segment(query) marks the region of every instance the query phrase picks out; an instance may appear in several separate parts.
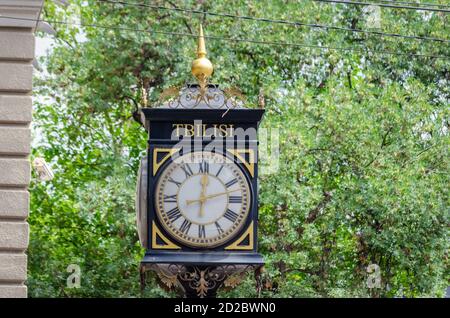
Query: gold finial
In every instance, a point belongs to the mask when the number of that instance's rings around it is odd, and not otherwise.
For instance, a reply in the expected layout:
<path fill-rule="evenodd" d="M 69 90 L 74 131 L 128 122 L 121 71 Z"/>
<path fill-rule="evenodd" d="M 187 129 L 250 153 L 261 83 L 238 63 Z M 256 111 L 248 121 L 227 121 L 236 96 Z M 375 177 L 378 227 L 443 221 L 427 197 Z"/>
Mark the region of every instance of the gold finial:
<path fill-rule="evenodd" d="M 260 108 L 264 109 L 265 107 L 265 99 L 264 92 L 262 88 L 260 88 L 258 98 L 258 104 Z"/>
<path fill-rule="evenodd" d="M 199 35 L 197 51 L 197 58 L 192 63 L 191 69 L 192 73 L 197 79 L 202 90 L 206 88 L 207 83 L 207 79 L 212 75 L 213 71 L 213 66 L 209 59 L 205 58 L 207 53 L 206 50 L 205 42 L 202 25 L 200 23 L 199 31 Z"/>
<path fill-rule="evenodd" d="M 203 57 L 205 57 L 207 53 L 206 51 L 206 47 L 205 43 L 203 30 L 202 25 L 203 24 L 200 24 L 199 29 L 199 35 L 197 52 L 197 56 L 198 58 Z"/>
<path fill-rule="evenodd" d="M 141 87 L 141 98 L 142 104 L 144 108 L 147 108 L 148 104 L 147 95 L 147 91 L 143 84 Z"/>

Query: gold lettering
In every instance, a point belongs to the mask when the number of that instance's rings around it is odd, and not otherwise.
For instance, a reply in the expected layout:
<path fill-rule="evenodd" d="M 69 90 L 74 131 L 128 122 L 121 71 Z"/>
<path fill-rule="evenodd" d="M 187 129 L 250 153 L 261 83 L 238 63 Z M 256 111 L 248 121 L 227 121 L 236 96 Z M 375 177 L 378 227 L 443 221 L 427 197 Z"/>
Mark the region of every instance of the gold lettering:
<path fill-rule="evenodd" d="M 176 136 L 179 136 L 180 135 L 179 128 L 184 126 L 182 125 L 184 124 L 173 124 L 172 126 L 173 128 L 176 127 Z"/>
<path fill-rule="evenodd" d="M 188 137 L 193 137 L 194 135 L 194 125 L 190 124 L 185 124 L 185 136 Z"/>
<path fill-rule="evenodd" d="M 229 132 L 229 136 L 227 137 L 231 137 L 234 136 L 234 124 L 230 124 L 229 127 L 230 125 Z"/>
<path fill-rule="evenodd" d="M 228 137 L 227 125 L 226 124 L 222 124 L 220 125 L 219 126 L 220 136 L 223 137 Z"/>
<path fill-rule="evenodd" d="M 204 133 L 203 134 L 203 129 L 202 124 L 196 123 L 195 126 L 195 136 L 197 137 L 201 137 Z"/>
<path fill-rule="evenodd" d="M 232 137 L 234 134 L 234 124 L 214 124 L 210 125 L 204 124 L 195 124 L 172 124 L 172 128 L 176 130 L 176 135 L 179 136 L 181 132 L 181 134 L 186 137 L 195 137 L 193 136 L 200 137 L 211 138 L 212 136 L 225 137 Z M 180 132 L 180 128 L 182 129 Z"/>

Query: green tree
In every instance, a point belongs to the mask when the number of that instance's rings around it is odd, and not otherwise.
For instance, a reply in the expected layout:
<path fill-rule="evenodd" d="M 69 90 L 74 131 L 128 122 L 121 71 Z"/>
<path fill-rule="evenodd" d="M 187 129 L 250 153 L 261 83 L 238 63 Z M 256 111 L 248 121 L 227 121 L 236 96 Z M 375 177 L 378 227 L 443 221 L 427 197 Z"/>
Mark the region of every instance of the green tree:
<path fill-rule="evenodd" d="M 138 264 L 143 252 L 138 243 L 134 215 L 134 190 L 139 159 L 145 153 L 146 133 L 133 119 L 133 113 L 142 103 L 142 87 L 147 91 L 150 104 L 156 103 L 163 88 L 192 81 L 189 70 L 194 54 L 196 29 L 201 21 L 208 35 L 234 39 L 246 39 L 347 48 L 352 50 L 310 48 L 291 45 L 268 45 L 212 38 L 207 40 L 209 56 L 215 66 L 214 82 L 241 88 L 251 104 L 256 104 L 261 88 L 266 98 L 266 114 L 262 126 L 280 132 L 280 166 L 278 172 L 260 176 L 260 249 L 267 261 L 262 295 L 268 297 L 441 296 L 448 281 L 448 143 L 450 84 L 450 58 L 445 59 L 411 55 L 450 55 L 449 42 L 424 41 L 380 36 L 375 34 L 306 27 L 168 10 L 159 10 L 104 1 L 78 1 L 63 9 L 47 1 L 44 12 L 57 31 L 55 48 L 41 61 L 46 70 L 36 77 L 35 143 L 34 154 L 45 157 L 55 171 L 56 178 L 46 183 L 34 181 L 31 188 L 32 198 L 29 291 L 33 297 L 88 297 L 139 296 Z M 368 30 L 367 14 L 362 7 L 322 4 L 312 1 L 191 1 L 144 1 L 149 4 L 255 17 L 264 17 Z M 375 31 L 445 38 L 449 33 L 448 14 L 383 8 L 381 12 L 381 29 Z M 68 264 L 79 264 L 82 270 L 81 289 L 67 289 Z M 236 289 L 221 296 L 256 297 L 254 282 L 249 278 Z M 372 264 L 380 266 L 381 288 L 367 288 L 367 267 Z M 170 296 L 151 280 L 143 296 Z M 165 32 L 189 34 L 194 36 L 171 35 Z M 68 26 L 54 21 L 73 21 Z M 393 54 L 375 53 L 381 51 L 397 52 Z"/>

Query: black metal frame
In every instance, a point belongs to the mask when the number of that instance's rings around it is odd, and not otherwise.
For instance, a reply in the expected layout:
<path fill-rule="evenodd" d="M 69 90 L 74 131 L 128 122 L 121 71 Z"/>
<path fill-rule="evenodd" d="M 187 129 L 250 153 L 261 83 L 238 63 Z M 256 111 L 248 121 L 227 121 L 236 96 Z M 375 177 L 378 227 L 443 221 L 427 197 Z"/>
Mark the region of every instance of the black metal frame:
<path fill-rule="evenodd" d="M 252 128 L 257 129 L 264 113 L 264 109 L 179 109 L 145 108 L 141 110 L 145 118 L 145 126 L 149 134 L 148 145 L 148 205 L 147 213 L 148 239 L 149 245 L 141 264 L 141 270 L 153 269 L 154 265 L 169 264 L 182 265 L 186 268 L 199 267 L 209 271 L 217 270 L 223 266 L 232 265 L 247 266 L 254 269 L 260 268 L 264 263 L 262 256 L 257 251 L 258 200 L 258 190 L 257 186 L 258 168 L 257 161 L 254 165 L 254 173 L 252 177 L 243 165 L 234 158 L 235 162 L 242 170 L 249 181 L 252 194 L 252 200 L 249 215 L 242 229 L 236 234 L 235 238 L 241 237 L 253 220 L 254 228 L 253 235 L 254 245 L 252 250 L 244 251 L 223 249 L 232 242 L 229 241 L 222 245 L 209 249 L 194 248 L 186 246 L 172 238 L 159 223 L 154 204 L 154 188 L 162 172 L 171 161 L 170 159 L 162 165 L 153 177 L 153 153 L 155 148 L 171 148 L 181 141 L 171 139 L 173 129 L 172 125 L 178 123 L 192 123 L 196 120 L 200 120 L 205 124 L 234 124 L 236 128 Z M 180 246 L 182 250 L 169 250 L 153 249 L 151 245 L 153 220 L 157 224 L 160 231 Z M 252 148 L 257 155 L 258 141 L 254 140 L 234 140 L 234 145 L 238 144 L 247 149 Z M 212 140 L 210 139 L 202 139 L 202 148 Z M 193 295 L 193 292 L 185 289 L 185 295 Z M 226 154 L 230 158 L 232 157 Z"/>

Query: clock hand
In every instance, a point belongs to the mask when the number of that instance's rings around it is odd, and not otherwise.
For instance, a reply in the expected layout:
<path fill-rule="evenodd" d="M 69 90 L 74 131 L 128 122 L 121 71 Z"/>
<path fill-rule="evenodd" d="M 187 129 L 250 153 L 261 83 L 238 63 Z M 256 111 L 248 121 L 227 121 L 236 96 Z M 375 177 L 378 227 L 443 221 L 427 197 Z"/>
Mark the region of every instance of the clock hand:
<path fill-rule="evenodd" d="M 240 191 L 240 189 L 234 189 L 236 190 L 232 190 L 224 192 L 214 194 L 210 195 L 204 197 L 205 200 L 208 199 L 212 198 L 226 194 L 232 193 L 233 192 Z"/>
<path fill-rule="evenodd" d="M 200 196 L 200 211 L 199 213 L 201 218 L 204 214 L 204 207 L 206 187 L 208 184 L 209 183 L 208 176 L 207 174 L 203 174 L 200 181 L 202 186 L 202 188 Z"/>
<path fill-rule="evenodd" d="M 197 200 L 186 200 L 186 204 L 188 205 L 196 202 L 200 202 L 203 203 L 208 199 L 216 197 L 227 194 L 238 191 L 241 189 L 236 189 L 234 190 L 228 191 L 214 194 L 206 196 L 204 196 Z"/>

